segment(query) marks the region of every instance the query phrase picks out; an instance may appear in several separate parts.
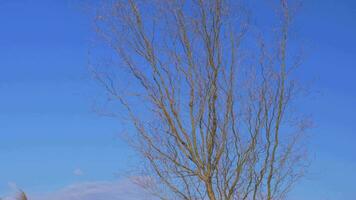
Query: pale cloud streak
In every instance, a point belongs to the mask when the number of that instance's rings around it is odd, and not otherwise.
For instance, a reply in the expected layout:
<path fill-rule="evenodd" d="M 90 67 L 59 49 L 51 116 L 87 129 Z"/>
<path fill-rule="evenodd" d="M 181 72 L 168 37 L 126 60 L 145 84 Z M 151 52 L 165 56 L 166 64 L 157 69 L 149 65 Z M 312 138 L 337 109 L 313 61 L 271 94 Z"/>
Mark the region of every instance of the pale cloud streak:
<path fill-rule="evenodd" d="M 30 194 L 29 197 L 30 200 L 153 200 L 155 199 L 144 191 L 138 186 L 134 184 L 128 179 L 127 180 L 117 181 L 106 181 L 86 182 L 78 183 L 67 186 L 57 191 L 47 193 L 35 194 Z M 3 200 L 14 200 L 14 197 L 7 197 Z"/>
<path fill-rule="evenodd" d="M 74 170 L 73 173 L 75 176 L 83 176 L 84 174 L 84 172 L 79 168 L 78 168 Z"/>

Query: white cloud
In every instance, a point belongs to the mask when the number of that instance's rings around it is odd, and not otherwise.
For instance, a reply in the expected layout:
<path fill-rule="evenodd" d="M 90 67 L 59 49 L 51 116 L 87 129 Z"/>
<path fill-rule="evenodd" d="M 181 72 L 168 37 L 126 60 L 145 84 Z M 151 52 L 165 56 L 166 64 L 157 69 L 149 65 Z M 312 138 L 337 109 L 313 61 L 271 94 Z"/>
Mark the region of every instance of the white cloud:
<path fill-rule="evenodd" d="M 18 187 L 16 183 L 14 182 L 8 182 L 7 184 L 10 190 L 14 192 L 14 193 L 18 193 L 19 191 L 18 192 Z M 8 196 L 0 199 L 3 200 L 16 200 L 16 195 L 14 196 Z"/>
<path fill-rule="evenodd" d="M 16 200 L 16 198 L 14 197 L 6 197 L 2 198 L 2 200 Z"/>
<path fill-rule="evenodd" d="M 8 182 L 8 187 L 9 185 L 10 189 L 15 190 L 17 190 L 18 187 L 16 183 L 14 182 Z"/>
<path fill-rule="evenodd" d="M 79 168 L 78 168 L 74 170 L 73 173 L 75 176 L 83 176 L 84 174 L 84 172 Z"/>
<path fill-rule="evenodd" d="M 126 180 L 118 181 L 108 181 L 86 182 L 69 185 L 57 191 L 52 192 L 43 194 L 30 194 L 29 197 L 30 200 L 151 200 L 155 199 L 140 188 L 140 187 L 134 184 L 130 180 Z M 7 197 L 3 200 L 13 200 L 15 198 Z"/>

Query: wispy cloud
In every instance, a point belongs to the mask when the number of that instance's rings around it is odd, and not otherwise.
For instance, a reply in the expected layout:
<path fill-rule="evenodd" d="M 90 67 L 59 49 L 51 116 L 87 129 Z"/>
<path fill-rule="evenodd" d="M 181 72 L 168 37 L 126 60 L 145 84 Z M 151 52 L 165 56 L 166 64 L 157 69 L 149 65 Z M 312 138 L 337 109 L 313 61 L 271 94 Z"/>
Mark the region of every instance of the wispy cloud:
<path fill-rule="evenodd" d="M 14 182 L 8 182 L 8 184 L 9 188 L 13 190 L 17 190 L 18 188 L 17 184 Z"/>
<path fill-rule="evenodd" d="M 48 193 L 36 194 L 29 194 L 31 200 L 94 200 L 151 200 L 155 199 L 129 180 L 123 180 L 121 181 L 108 181 L 86 182 L 73 184 L 65 187 L 57 191 L 52 192 Z M 14 200 L 14 197 L 7 197 L 3 200 Z"/>
<path fill-rule="evenodd" d="M 75 176 L 83 176 L 84 174 L 83 170 L 79 168 L 78 168 L 74 170 L 73 173 Z"/>

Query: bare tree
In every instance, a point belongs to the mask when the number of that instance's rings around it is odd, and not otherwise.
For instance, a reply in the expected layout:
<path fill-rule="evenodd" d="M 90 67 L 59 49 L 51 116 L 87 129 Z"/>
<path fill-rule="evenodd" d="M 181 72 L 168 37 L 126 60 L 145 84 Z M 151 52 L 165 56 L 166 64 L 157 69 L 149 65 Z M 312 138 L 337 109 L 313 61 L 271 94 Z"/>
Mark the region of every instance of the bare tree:
<path fill-rule="evenodd" d="M 19 190 L 17 195 L 15 199 L 18 200 L 28 200 L 27 196 L 25 192 L 21 190 Z M 1 198 L 0 196 L 0 200 L 6 199 L 8 198 Z"/>
<path fill-rule="evenodd" d="M 24 191 L 20 190 L 17 198 L 19 200 L 28 200 L 26 193 Z"/>
<path fill-rule="evenodd" d="M 276 200 L 285 198 L 292 185 L 302 176 L 305 168 L 304 154 L 299 147 L 301 136 L 307 126 L 306 120 L 298 118 L 291 108 L 297 92 L 293 73 L 295 66 L 288 58 L 288 49 L 289 27 L 293 13 L 287 0 L 278 0 L 277 39 L 270 42 L 264 34 L 254 37 L 248 22 L 250 15 L 237 0 L 119 0 L 107 2 L 96 17 L 97 30 L 100 35 L 114 51 L 112 57 L 117 60 L 115 67 L 109 72 L 95 68 L 95 77 L 104 87 L 112 99 L 118 101 L 125 110 L 121 113 L 136 130 L 130 136 L 136 148 L 148 164 L 146 170 L 148 178 L 139 182 L 146 188 L 162 199 L 206 200 L 258 199 Z"/>

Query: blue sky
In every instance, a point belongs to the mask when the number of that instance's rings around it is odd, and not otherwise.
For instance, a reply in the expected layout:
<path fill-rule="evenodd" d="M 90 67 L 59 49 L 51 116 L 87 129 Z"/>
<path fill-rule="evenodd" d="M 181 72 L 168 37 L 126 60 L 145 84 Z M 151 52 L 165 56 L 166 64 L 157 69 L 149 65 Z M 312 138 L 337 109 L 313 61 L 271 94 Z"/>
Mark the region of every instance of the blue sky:
<path fill-rule="evenodd" d="M 86 15 L 78 1 L 31 0 L 20 0 L 16 1 L 2 0 L 0 4 L 0 158 L 0 195 L 8 194 L 14 184 L 32 193 L 55 191 L 73 184 L 123 181 L 123 174 L 135 164 L 134 153 L 117 137 L 122 129 L 115 119 L 101 117 L 92 111 L 93 104 L 103 98 L 103 93 L 91 79 L 87 69 L 89 59 L 88 52 L 91 47 L 93 36 L 90 18 Z M 303 9 L 296 22 L 296 31 L 305 50 L 305 57 L 301 72 L 302 79 L 312 83 L 312 94 L 305 103 L 304 110 L 314 116 L 315 128 L 310 131 L 309 146 L 312 163 L 308 174 L 292 193 L 293 199 L 314 200 L 324 200 L 353 199 L 356 195 L 354 186 L 356 163 L 356 115 L 356 28 L 356 0 L 310 0 L 304 2 Z"/>
<path fill-rule="evenodd" d="M 130 164 L 130 153 L 124 143 L 117 139 L 120 129 L 113 119 L 100 117 L 92 111 L 93 104 L 98 99 L 96 95 L 102 95 L 96 86 L 91 80 L 87 71 L 88 55 L 92 29 L 89 18 L 85 14 L 79 4 L 68 1 L 25 1 L 1 1 L 0 6 L 2 30 L 0 34 L 0 90 L 2 94 L 0 99 L 0 160 L 2 160 L 0 176 L 0 194 L 8 192 L 8 182 L 14 182 L 20 187 L 33 191 L 52 190 L 75 182 L 84 181 L 113 180 Z M 79 177 L 72 173 L 77 169 L 83 170 L 83 176 Z"/>

